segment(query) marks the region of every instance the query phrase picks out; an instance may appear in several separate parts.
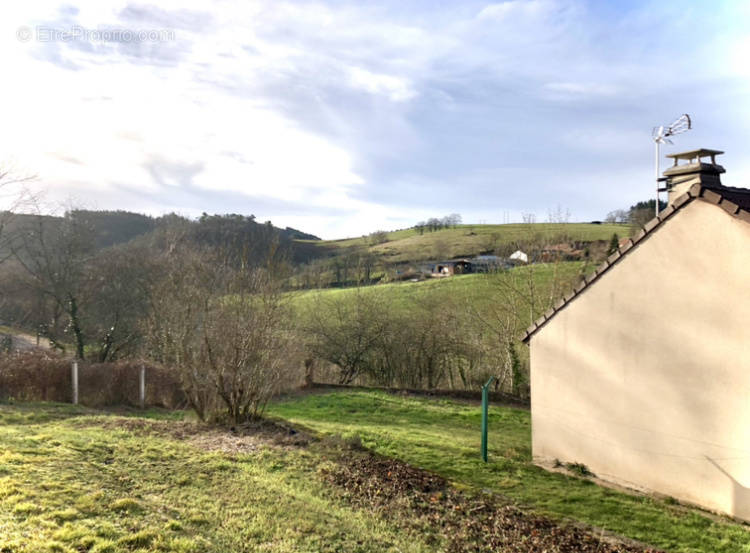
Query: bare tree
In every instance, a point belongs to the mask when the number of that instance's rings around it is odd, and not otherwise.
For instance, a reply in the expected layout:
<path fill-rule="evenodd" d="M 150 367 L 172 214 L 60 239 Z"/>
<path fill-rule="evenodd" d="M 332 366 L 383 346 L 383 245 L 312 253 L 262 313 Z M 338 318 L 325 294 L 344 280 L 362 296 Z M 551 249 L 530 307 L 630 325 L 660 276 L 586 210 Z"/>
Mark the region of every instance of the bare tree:
<path fill-rule="evenodd" d="M 302 327 L 309 339 L 309 348 L 314 356 L 327 361 L 339 367 L 339 383 L 348 385 L 358 376 L 368 370 L 372 354 L 381 339 L 386 327 L 387 304 L 383 295 L 372 289 L 364 290 L 358 288 L 349 294 L 325 298 L 319 294 L 309 305 L 303 316 Z"/>
<path fill-rule="evenodd" d="M 536 222 L 536 216 L 535 214 L 530 212 L 525 212 L 527 213 L 522 213 L 522 222 L 525 224 L 535 224 Z"/>
<path fill-rule="evenodd" d="M 564 209 L 559 203 L 555 208 L 548 211 L 548 222 L 551 223 L 561 224 L 564 223 L 569 223 L 570 221 L 571 214 L 569 209 L 565 208 Z"/>
<path fill-rule="evenodd" d="M 388 241 L 388 232 L 383 230 L 379 230 L 371 233 L 368 237 L 368 245 L 376 245 L 384 243 Z"/>
<path fill-rule="evenodd" d="M 152 306 L 147 325 L 147 354 L 159 362 L 175 370 L 179 376 L 188 401 L 202 420 L 219 413 L 221 405 L 230 420 L 239 422 L 259 416 L 274 393 L 278 392 L 297 360 L 292 353 L 293 340 L 288 325 L 288 313 L 277 285 L 265 267 L 239 271 L 219 263 L 216 256 L 191 252 L 173 252 L 166 261 L 166 269 L 156 285 L 152 295 Z"/>
<path fill-rule="evenodd" d="M 26 182 L 33 180 L 36 176 L 30 175 L 20 176 L 9 163 L 0 164 L 0 198 L 9 198 L 7 209 L 0 211 L 0 263 L 10 258 L 13 254 L 13 250 L 12 246 L 15 233 L 8 230 L 11 224 L 16 210 L 22 205 L 25 199 L 25 194 L 7 190 L 11 185 Z"/>
<path fill-rule="evenodd" d="M 86 341 L 82 321 L 82 309 L 91 296 L 91 287 L 88 282 L 90 274 L 86 269 L 94 254 L 93 233 L 79 220 L 67 213 L 60 220 L 37 214 L 32 225 L 19 230 L 13 251 L 17 260 L 27 271 L 30 277 L 28 283 L 42 299 L 52 301 L 51 316 L 41 331 L 55 345 L 64 351 L 66 342 L 72 337 L 76 357 L 83 359 Z"/>
<path fill-rule="evenodd" d="M 528 379 L 523 365 L 519 339 L 524 330 L 529 326 L 580 279 L 581 273 L 574 271 L 565 271 L 565 263 L 555 262 L 542 265 L 530 265 L 517 268 L 497 274 L 490 274 L 486 277 L 494 290 L 492 301 L 487 302 L 484 310 L 473 309 L 475 318 L 494 334 L 498 349 L 498 353 L 502 359 L 501 372 L 497 375 L 500 382 L 507 382 L 511 392 L 517 395 L 523 395 Z M 551 273 L 539 279 L 539 271 L 545 271 Z"/>

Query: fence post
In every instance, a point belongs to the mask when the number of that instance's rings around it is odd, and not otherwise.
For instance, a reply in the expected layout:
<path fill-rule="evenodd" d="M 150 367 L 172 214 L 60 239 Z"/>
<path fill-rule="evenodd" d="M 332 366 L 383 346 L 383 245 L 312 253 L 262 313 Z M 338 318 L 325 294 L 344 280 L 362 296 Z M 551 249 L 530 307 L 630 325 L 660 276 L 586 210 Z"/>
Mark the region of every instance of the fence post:
<path fill-rule="evenodd" d="M 145 365 L 141 364 L 140 368 L 139 379 L 139 400 L 141 409 L 145 409 Z"/>
<path fill-rule="evenodd" d="M 76 406 L 78 403 L 79 398 L 78 375 L 78 364 L 77 360 L 73 360 L 71 368 L 72 392 L 72 403 Z"/>
<path fill-rule="evenodd" d="M 491 376 L 485 385 L 482 386 L 482 407 L 481 430 L 481 456 L 483 461 L 487 463 L 488 457 L 487 451 L 488 441 L 488 413 L 489 391 L 489 387 L 496 377 Z"/>

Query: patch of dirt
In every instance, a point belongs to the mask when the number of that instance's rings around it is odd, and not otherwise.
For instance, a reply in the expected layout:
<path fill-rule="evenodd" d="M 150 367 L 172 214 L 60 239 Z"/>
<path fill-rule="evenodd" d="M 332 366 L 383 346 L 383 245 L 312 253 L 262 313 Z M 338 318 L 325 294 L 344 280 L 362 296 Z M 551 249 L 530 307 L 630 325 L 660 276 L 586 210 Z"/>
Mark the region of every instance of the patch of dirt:
<path fill-rule="evenodd" d="M 164 421 L 136 418 L 114 417 L 101 419 L 95 422 L 88 420 L 79 423 L 87 426 L 94 425 L 106 428 L 129 431 L 135 434 L 164 436 L 189 443 L 201 449 L 209 451 L 219 451 L 231 454 L 253 453 L 262 447 L 268 445 L 285 448 L 305 447 L 313 440 L 310 436 L 293 428 L 268 420 L 253 421 L 240 425 L 229 427 L 192 422 L 176 421 Z"/>
<path fill-rule="evenodd" d="M 656 553 L 660 551 L 638 543 L 596 534 L 592 530 L 565 524 L 525 511 L 503 502 L 495 496 L 487 494 L 473 496 L 455 489 L 443 478 L 399 461 L 370 455 L 359 455 L 342 459 L 336 468 L 327 470 L 324 477 L 333 485 L 344 490 L 349 500 L 358 507 L 374 510 L 389 518 L 408 521 L 419 529 L 426 529 L 445 538 L 450 553 L 465 553 L 496 551 L 506 553 Z"/>

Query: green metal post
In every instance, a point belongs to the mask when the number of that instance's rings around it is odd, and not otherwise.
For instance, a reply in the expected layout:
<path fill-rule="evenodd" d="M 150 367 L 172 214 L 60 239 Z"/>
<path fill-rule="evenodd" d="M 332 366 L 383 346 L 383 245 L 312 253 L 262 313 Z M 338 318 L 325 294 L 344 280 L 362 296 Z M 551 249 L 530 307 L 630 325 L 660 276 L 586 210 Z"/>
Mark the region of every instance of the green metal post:
<path fill-rule="evenodd" d="M 485 385 L 482 386 L 482 410 L 481 433 L 481 455 L 484 462 L 487 462 L 488 458 L 487 449 L 488 443 L 488 411 L 489 387 L 496 377 L 491 376 Z"/>

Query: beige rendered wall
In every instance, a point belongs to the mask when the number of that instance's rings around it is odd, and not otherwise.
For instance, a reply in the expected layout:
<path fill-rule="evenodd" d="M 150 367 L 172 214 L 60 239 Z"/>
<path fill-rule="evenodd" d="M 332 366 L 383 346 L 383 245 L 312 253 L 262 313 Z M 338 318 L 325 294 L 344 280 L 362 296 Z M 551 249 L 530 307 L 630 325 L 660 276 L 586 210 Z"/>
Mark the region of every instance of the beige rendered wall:
<path fill-rule="evenodd" d="M 750 224 L 733 217 L 719 207 L 697 199 L 677 213 L 548 322 L 531 340 L 531 394 L 533 454 L 537 460 L 559 459 L 568 462 L 582 462 L 601 478 L 661 493 L 750 520 Z"/>

